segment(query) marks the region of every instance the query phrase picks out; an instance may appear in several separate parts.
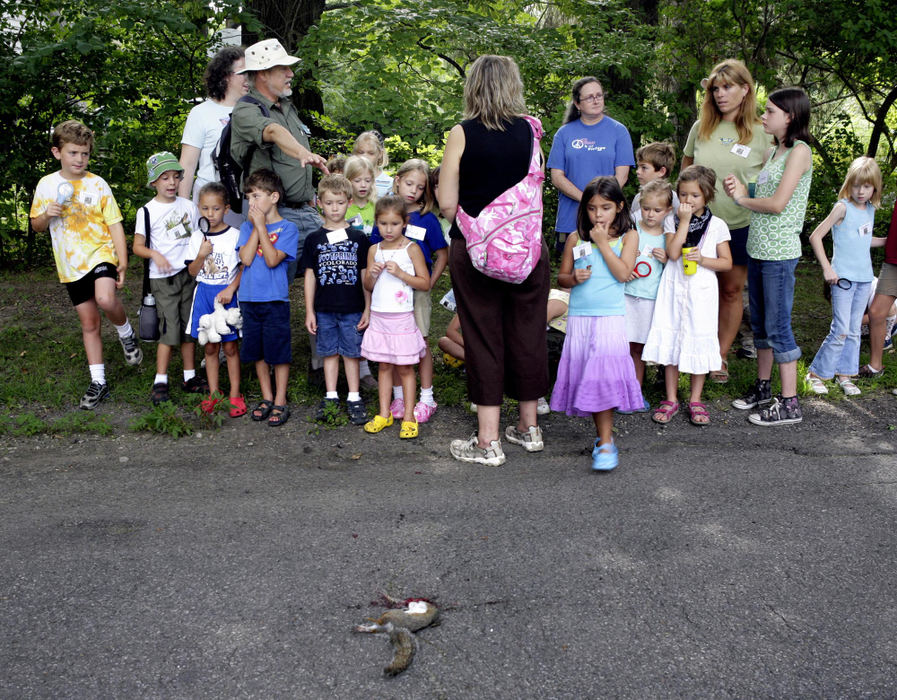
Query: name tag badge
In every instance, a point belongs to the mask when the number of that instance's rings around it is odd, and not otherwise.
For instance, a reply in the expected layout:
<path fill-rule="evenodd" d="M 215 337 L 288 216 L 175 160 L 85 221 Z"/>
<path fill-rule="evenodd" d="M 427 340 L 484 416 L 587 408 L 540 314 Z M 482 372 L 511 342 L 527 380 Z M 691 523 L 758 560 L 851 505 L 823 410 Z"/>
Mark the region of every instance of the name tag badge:
<path fill-rule="evenodd" d="M 426 229 L 422 227 L 413 225 L 408 225 L 406 228 L 405 234 L 407 237 L 417 241 L 424 241 L 426 234 Z"/>
<path fill-rule="evenodd" d="M 454 293 L 453 289 L 449 289 L 449 290 L 443 297 L 440 302 L 440 304 L 450 311 L 455 312 L 457 307 Z"/>
<path fill-rule="evenodd" d="M 343 228 L 327 232 L 327 239 L 330 244 L 335 244 L 344 241 L 348 240 L 348 236 L 346 230 Z"/>
<path fill-rule="evenodd" d="M 751 148 L 745 144 L 736 143 L 731 147 L 731 152 L 743 158 L 747 158 L 751 152 Z"/>
<path fill-rule="evenodd" d="M 190 235 L 187 231 L 186 227 L 183 223 L 179 223 L 168 231 L 173 238 L 179 239 L 189 237 Z"/>
<path fill-rule="evenodd" d="M 757 179 L 757 184 L 762 185 L 766 184 L 769 180 L 769 172 L 764 170 L 759 173 Z"/>
<path fill-rule="evenodd" d="M 588 242 L 583 242 L 573 247 L 573 257 L 575 261 L 583 257 L 588 256 L 591 252 L 591 244 Z"/>
<path fill-rule="evenodd" d="M 860 236 L 864 236 L 871 235 L 873 230 L 873 225 L 871 222 L 867 222 L 861 226 L 860 225 L 859 232 Z"/>
<path fill-rule="evenodd" d="M 89 207 L 94 206 L 97 202 L 97 195 L 93 193 L 87 192 L 81 192 L 78 197 L 79 201 L 85 206 Z"/>
<path fill-rule="evenodd" d="M 641 252 L 641 257 L 649 258 L 653 256 L 653 247 L 649 244 L 644 247 Z"/>

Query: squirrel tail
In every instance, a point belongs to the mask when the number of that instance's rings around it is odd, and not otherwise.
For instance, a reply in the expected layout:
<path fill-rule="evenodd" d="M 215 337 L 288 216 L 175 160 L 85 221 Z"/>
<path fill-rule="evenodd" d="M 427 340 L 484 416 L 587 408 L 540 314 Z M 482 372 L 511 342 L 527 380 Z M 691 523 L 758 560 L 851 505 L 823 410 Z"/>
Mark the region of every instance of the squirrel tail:
<path fill-rule="evenodd" d="M 404 671 L 411 665 L 416 649 L 416 641 L 413 634 L 408 630 L 402 627 L 394 627 L 391 623 L 387 623 L 386 627 L 389 634 L 389 638 L 394 650 L 394 654 L 392 662 L 384 668 L 384 674 L 390 676 L 394 676 Z"/>

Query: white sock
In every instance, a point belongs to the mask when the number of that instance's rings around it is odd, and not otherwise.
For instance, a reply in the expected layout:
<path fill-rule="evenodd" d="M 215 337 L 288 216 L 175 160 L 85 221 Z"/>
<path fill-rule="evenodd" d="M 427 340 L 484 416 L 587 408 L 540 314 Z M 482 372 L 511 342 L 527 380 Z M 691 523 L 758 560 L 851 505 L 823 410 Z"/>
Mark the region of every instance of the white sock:
<path fill-rule="evenodd" d="M 89 365 L 89 369 L 91 380 L 102 384 L 106 384 L 105 373 L 105 367 L 103 363 L 99 364 Z"/>
<path fill-rule="evenodd" d="M 349 392 L 347 396 L 347 401 L 352 402 L 361 400 L 361 397 L 359 392 Z"/>
<path fill-rule="evenodd" d="M 133 334 L 133 330 L 129 320 L 126 319 L 123 325 L 119 326 L 115 325 L 116 330 L 120 338 L 125 338 Z"/>
<path fill-rule="evenodd" d="M 168 384 L 168 374 L 160 374 L 156 373 L 154 380 L 154 384 L 165 383 L 163 384 Z"/>
<path fill-rule="evenodd" d="M 184 369 L 183 372 L 184 381 L 186 382 L 192 380 L 196 375 L 195 369 L 189 370 Z"/>
<path fill-rule="evenodd" d="M 338 392 L 334 391 L 330 392 L 329 390 L 325 395 L 326 400 L 327 399 L 334 399 L 338 400 Z"/>
<path fill-rule="evenodd" d="M 367 360 L 361 359 L 359 364 L 360 379 L 371 375 L 369 365 Z"/>
<path fill-rule="evenodd" d="M 430 406 L 435 406 L 437 405 L 434 398 L 432 385 L 430 388 L 425 389 L 421 387 L 420 401 Z"/>
<path fill-rule="evenodd" d="M 400 384 L 399 386 L 393 386 L 393 395 L 394 399 L 403 399 L 403 388 Z"/>

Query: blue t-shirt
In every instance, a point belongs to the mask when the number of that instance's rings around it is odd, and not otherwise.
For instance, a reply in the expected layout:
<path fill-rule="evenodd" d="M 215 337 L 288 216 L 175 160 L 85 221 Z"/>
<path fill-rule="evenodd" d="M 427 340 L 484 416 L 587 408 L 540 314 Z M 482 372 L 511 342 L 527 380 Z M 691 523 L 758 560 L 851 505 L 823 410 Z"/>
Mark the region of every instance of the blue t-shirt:
<path fill-rule="evenodd" d="M 250 265 L 244 265 L 238 293 L 240 301 L 254 302 L 289 301 L 289 281 L 287 277 L 287 264 L 296 258 L 298 248 L 299 232 L 295 224 L 285 219 L 275 223 L 267 224 L 268 235 L 275 249 L 283 251 L 287 256 L 275 267 L 269 267 L 265 261 L 260 246 Z M 245 221 L 240 228 L 240 235 L 236 246 L 238 251 L 248 241 L 253 230 L 252 221 Z"/>
<path fill-rule="evenodd" d="M 868 202 L 862 210 L 849 199 L 841 199 L 846 208 L 844 219 L 832 227 L 833 247 L 832 266 L 839 277 L 854 282 L 871 282 L 873 278 L 873 271 L 870 251 L 875 214 L 875 208 Z"/>
<path fill-rule="evenodd" d="M 547 162 L 547 168 L 561 170 L 574 185 L 581 190 L 596 176 L 614 176 L 616 166 L 635 166 L 631 137 L 625 126 L 605 115 L 597 124 L 586 125 L 577 119 L 562 126 L 555 135 Z M 567 233 L 575 231 L 578 202 L 559 192 L 559 199 L 556 226 L 557 231 Z"/>
<path fill-rule="evenodd" d="M 422 250 L 428 271 L 432 273 L 432 254 L 436 251 L 447 247 L 440 223 L 436 216 L 432 212 L 422 215 L 417 210 L 409 215 L 409 226 L 417 226 L 425 229 L 425 234 L 423 240 L 417 240 L 406 231 L 406 236 L 417 243 Z M 371 234 L 370 241 L 372 245 L 383 240 L 378 229 L 375 225 Z"/>

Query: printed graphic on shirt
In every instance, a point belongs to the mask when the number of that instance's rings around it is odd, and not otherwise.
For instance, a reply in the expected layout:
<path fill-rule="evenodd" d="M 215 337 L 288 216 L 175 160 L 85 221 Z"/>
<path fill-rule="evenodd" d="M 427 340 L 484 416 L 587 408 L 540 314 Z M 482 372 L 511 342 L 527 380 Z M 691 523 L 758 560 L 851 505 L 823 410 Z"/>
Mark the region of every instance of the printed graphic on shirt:
<path fill-rule="evenodd" d="M 595 140 L 590 138 L 580 138 L 572 140 L 571 144 L 571 148 L 578 150 L 584 149 L 589 152 L 601 152 L 607 150 L 607 146 L 597 144 Z"/>
<path fill-rule="evenodd" d="M 353 286 L 358 283 L 358 254 L 359 246 L 358 242 L 346 240 L 337 245 L 327 243 L 317 244 L 317 258 L 318 262 L 317 269 L 319 282 L 322 286 L 335 285 L 348 285 Z"/>

